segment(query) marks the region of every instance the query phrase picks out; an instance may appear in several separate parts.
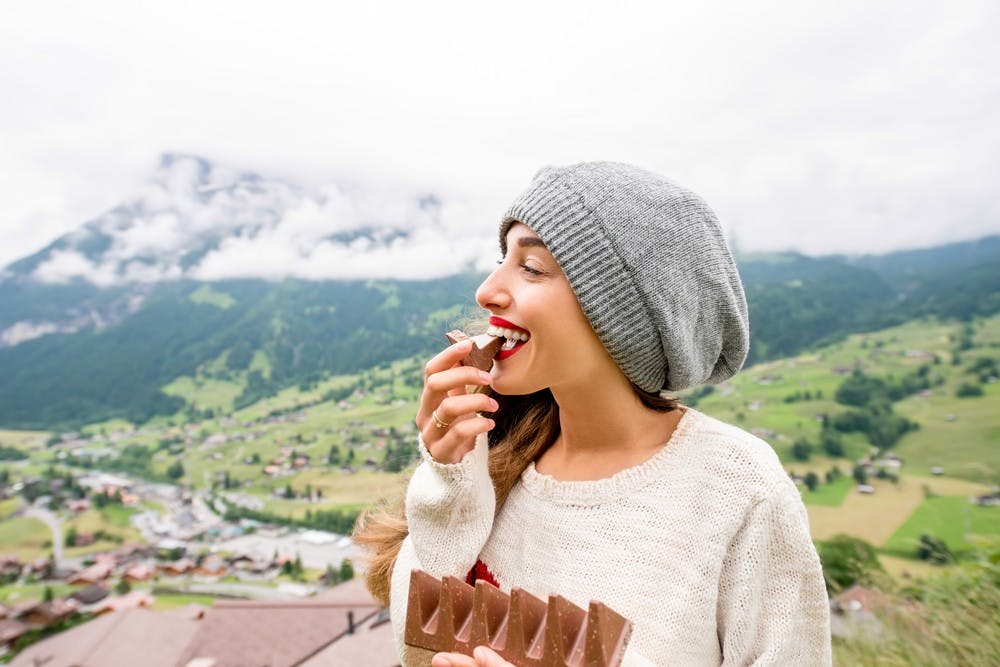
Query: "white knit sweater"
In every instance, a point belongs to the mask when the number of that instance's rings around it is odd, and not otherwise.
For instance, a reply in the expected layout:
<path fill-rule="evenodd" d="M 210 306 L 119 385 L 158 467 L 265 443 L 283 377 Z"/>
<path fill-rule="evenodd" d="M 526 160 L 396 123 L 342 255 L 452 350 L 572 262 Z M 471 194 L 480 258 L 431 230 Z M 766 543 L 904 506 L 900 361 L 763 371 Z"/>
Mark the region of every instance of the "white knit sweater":
<path fill-rule="evenodd" d="M 421 442 L 422 459 L 409 484 L 406 504 L 410 534 L 403 543 L 392 577 L 391 615 L 404 664 L 412 664 L 402 644 L 409 574 L 416 567 L 437 576 L 452 575 L 463 578 L 480 559 L 505 592 L 516 585 L 542 598 L 557 592 L 585 609 L 591 598 L 604 602 L 634 623 L 624 665 L 827 665 L 831 663 L 828 602 L 819 560 L 810 537 L 806 513 L 798 492 L 768 444 L 745 432 L 687 407 L 669 443 L 646 462 L 595 482 L 562 482 L 537 472 L 531 464 L 494 518 L 494 496 L 487 469 L 488 450 L 483 436 L 460 463 L 447 465 L 434 462 Z"/>

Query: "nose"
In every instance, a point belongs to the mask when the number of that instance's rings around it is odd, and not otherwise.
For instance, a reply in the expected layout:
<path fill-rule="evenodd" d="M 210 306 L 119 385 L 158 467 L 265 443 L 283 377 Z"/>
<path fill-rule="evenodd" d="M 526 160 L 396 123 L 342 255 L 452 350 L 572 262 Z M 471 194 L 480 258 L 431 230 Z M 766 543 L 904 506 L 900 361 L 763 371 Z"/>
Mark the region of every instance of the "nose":
<path fill-rule="evenodd" d="M 502 265 L 495 270 L 481 283 L 476 292 L 476 301 L 483 308 L 492 312 L 504 311 L 510 305 L 511 299 L 510 293 L 506 287 L 502 272 L 504 267 Z"/>

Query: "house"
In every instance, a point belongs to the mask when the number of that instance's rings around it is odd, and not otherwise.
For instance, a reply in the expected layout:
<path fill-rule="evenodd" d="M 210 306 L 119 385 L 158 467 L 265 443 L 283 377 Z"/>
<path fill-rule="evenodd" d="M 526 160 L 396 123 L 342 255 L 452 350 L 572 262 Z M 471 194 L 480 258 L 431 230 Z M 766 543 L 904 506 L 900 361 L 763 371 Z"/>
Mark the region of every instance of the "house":
<path fill-rule="evenodd" d="M 9 555 L 0 556 L 0 578 L 18 577 L 22 570 L 22 564 L 17 556 Z"/>
<path fill-rule="evenodd" d="M 71 511 L 75 513 L 80 513 L 89 510 L 91 506 L 91 503 L 89 499 L 83 498 L 85 499 L 69 499 L 65 501 L 65 506 Z"/>
<path fill-rule="evenodd" d="M 77 547 L 86 546 L 90 546 L 96 542 L 96 536 L 92 533 L 78 533 L 75 538 L 73 545 Z"/>
<path fill-rule="evenodd" d="M 100 560 L 94 564 L 74 574 L 67 579 L 67 583 L 72 584 L 88 584 L 97 583 L 106 580 L 111 574 L 113 569 L 114 563 Z"/>
<path fill-rule="evenodd" d="M 99 584 L 91 584 L 74 592 L 69 597 L 75 600 L 83 607 L 96 604 L 105 598 L 109 595 L 109 590 Z"/>
<path fill-rule="evenodd" d="M 143 563 L 137 563 L 127 567 L 122 574 L 122 578 L 132 582 L 145 581 L 152 579 L 157 575 L 157 568 Z"/>
<path fill-rule="evenodd" d="M 1000 492 L 994 492 L 992 493 L 985 494 L 975 497 L 972 502 L 977 505 L 987 507 L 1000 506 Z"/>
<path fill-rule="evenodd" d="M 183 558 L 176 561 L 170 562 L 162 566 L 161 567 L 161 571 L 170 576 L 178 576 L 188 573 L 196 567 L 195 563 L 191 559 Z"/>
<path fill-rule="evenodd" d="M 33 629 L 47 627 L 58 621 L 67 618 L 77 611 L 78 603 L 73 599 L 56 599 L 51 601 L 36 603 L 23 610 L 19 619 Z"/>
<path fill-rule="evenodd" d="M 120 596 L 108 597 L 100 603 L 93 609 L 93 613 L 98 615 L 115 612 L 127 609 L 137 608 L 141 607 L 146 608 L 151 607 L 155 601 L 154 597 L 146 592 L 140 590 L 136 590 Z"/>
<path fill-rule="evenodd" d="M 228 570 L 226 563 L 217 555 L 212 554 L 205 557 L 198 566 L 194 569 L 193 573 L 195 576 L 208 577 L 220 577 L 225 575 Z"/>
<path fill-rule="evenodd" d="M 54 667 L 61 665 L 100 665 L 104 667 L 175 667 L 182 651 L 196 631 L 203 607 L 193 606 L 162 612 L 156 612 L 142 608 L 132 608 L 106 614 L 29 646 L 13 659 L 10 667 L 35 667 L 39 665 Z"/>
<path fill-rule="evenodd" d="M 10 647 L 22 636 L 28 632 L 31 628 L 25 623 L 16 619 L 6 619 L 0 619 L 0 647 Z"/>
<path fill-rule="evenodd" d="M 860 493 L 870 495 L 874 493 L 874 487 L 865 484 L 861 484 L 857 486 L 857 491 Z"/>

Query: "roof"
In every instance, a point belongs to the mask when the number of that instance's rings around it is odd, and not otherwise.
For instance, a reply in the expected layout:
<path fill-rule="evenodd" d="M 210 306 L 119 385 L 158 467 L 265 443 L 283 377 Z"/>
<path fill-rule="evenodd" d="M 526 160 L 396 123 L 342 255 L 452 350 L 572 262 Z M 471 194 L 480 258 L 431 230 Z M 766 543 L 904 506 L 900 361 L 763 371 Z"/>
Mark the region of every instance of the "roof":
<path fill-rule="evenodd" d="M 92 604 L 105 598 L 109 593 L 108 589 L 98 584 L 91 584 L 74 592 L 69 597 L 75 599 L 84 604 Z"/>
<path fill-rule="evenodd" d="M 179 654 L 197 628 L 200 622 L 186 613 L 156 612 L 141 608 L 131 608 L 102 616 L 29 646 L 10 662 L 11 667 L 33 667 L 38 664 L 84 667 L 132 667 L 136 665 L 147 667 L 173 667 L 178 664 Z"/>
<path fill-rule="evenodd" d="M 301 667 L 325 667 L 331 665 L 367 665 L 373 667 L 394 667 L 400 665 L 400 659 L 398 655 L 392 629 L 387 610 L 380 610 L 375 617 L 359 625 L 354 633 L 345 635 L 316 654 L 300 663 Z"/>
<path fill-rule="evenodd" d="M 874 611 L 891 606 L 891 600 L 889 596 L 880 591 L 855 584 L 846 589 L 833 599 L 841 609 L 854 611 L 859 610 Z"/>
<path fill-rule="evenodd" d="M 348 612 L 352 612 L 355 623 L 360 624 L 373 618 L 378 611 L 374 606 L 351 607 L 315 598 L 295 601 L 216 601 L 200 623 L 197 633 L 183 652 L 179 664 L 186 665 L 197 659 L 214 659 L 213 667 L 242 667 L 246 665 L 266 664 L 272 667 L 290 667 L 310 658 L 346 634 L 348 630 Z"/>
<path fill-rule="evenodd" d="M 22 635 L 30 629 L 28 625 L 15 619 L 2 619 L 0 622 L 0 645 L 10 642 Z"/>
<path fill-rule="evenodd" d="M 118 611 L 126 609 L 144 607 L 149 607 L 155 602 L 155 598 L 147 592 L 143 590 L 133 590 L 124 595 L 106 598 L 94 609 L 94 613 L 99 614 Z"/>

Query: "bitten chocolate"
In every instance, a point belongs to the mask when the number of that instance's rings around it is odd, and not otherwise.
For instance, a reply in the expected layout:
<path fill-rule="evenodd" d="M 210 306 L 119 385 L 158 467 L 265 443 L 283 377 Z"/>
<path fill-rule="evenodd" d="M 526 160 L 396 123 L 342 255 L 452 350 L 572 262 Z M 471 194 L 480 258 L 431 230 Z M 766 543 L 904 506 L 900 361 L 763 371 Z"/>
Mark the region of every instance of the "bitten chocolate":
<path fill-rule="evenodd" d="M 494 358 L 504 343 L 503 338 L 494 336 L 485 333 L 470 338 L 473 342 L 473 348 L 469 355 L 461 361 L 462 365 L 471 365 L 488 372 L 492 366 Z M 458 328 L 445 334 L 449 342 L 453 344 L 471 337 Z"/>

